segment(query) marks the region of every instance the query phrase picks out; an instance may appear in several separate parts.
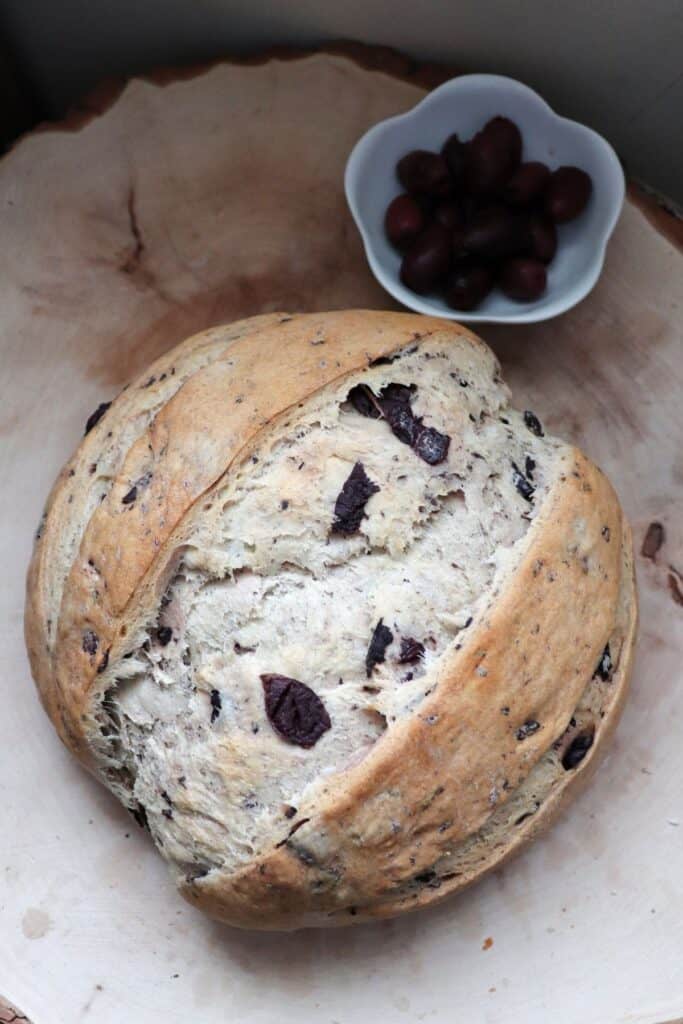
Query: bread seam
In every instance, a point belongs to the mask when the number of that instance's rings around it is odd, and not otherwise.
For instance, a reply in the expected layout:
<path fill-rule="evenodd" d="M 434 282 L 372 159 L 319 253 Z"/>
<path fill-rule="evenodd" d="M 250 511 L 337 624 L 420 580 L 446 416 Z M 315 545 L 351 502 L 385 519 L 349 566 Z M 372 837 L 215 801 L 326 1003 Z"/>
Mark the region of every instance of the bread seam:
<path fill-rule="evenodd" d="M 604 755 L 607 744 L 617 726 L 626 698 L 638 627 L 638 611 L 635 585 L 631 531 L 624 519 L 622 600 L 621 621 L 617 620 L 608 642 L 612 655 L 618 649 L 612 679 L 603 683 L 595 672 L 588 682 L 575 713 L 594 696 L 602 697 L 596 717 L 591 714 L 582 717 L 577 728 L 569 727 L 557 743 L 544 755 L 524 782 L 511 797 L 497 820 L 494 812 L 481 829 L 460 846 L 481 842 L 486 854 L 475 867 L 456 872 L 438 870 L 440 865 L 434 865 L 435 877 L 426 879 L 416 893 L 368 907 L 358 908 L 350 916 L 365 920 L 390 917 L 402 912 L 437 903 L 465 888 L 475 876 L 478 880 L 521 851 L 531 840 L 550 826 L 575 792 L 586 785 Z M 561 767 L 561 760 L 572 740 L 592 723 L 594 727 L 594 739 L 589 751 L 576 767 L 567 770 Z M 507 842 L 490 847 L 488 836 L 507 820 L 517 830 Z M 559 772 L 549 791 L 538 798 L 538 781 L 544 770 L 553 767 Z M 538 805 L 535 811 L 529 808 L 528 799 Z"/>
<path fill-rule="evenodd" d="M 336 876 L 335 851 L 343 836 L 368 828 L 373 829 L 379 819 L 387 826 L 390 815 L 383 795 L 402 775 L 402 765 L 406 757 L 412 760 L 420 784 L 405 783 L 413 803 L 392 815 L 398 820 L 411 820 L 411 834 L 422 835 L 418 847 L 412 845 L 411 865 L 394 863 L 390 845 L 387 864 L 405 877 L 430 870 L 434 861 L 423 841 L 440 842 L 437 825 L 449 812 L 436 804 L 421 807 L 425 792 L 429 792 L 432 770 L 423 721 L 443 706 L 468 676 L 467 657 L 474 666 L 483 633 L 474 624 L 468 644 L 454 659 L 443 661 L 442 681 L 418 714 L 400 724 L 403 731 L 381 739 L 362 764 L 345 772 L 327 806 L 299 808 L 307 819 L 289 844 L 255 859 L 252 864 L 230 876 L 218 871 L 192 881 L 185 893 L 197 906 L 240 925 L 242 900 L 254 900 L 257 888 L 270 885 L 272 917 L 263 905 L 257 908 L 267 927 L 288 927 L 298 916 L 294 909 L 295 893 L 306 892 L 311 913 L 300 918 L 310 921 L 328 899 L 361 906 L 360 892 L 382 888 L 385 877 L 378 846 L 345 842 L 346 865 L 343 885 Z M 553 501 L 549 496 L 518 554 L 515 578 L 521 581 L 520 564 L 526 565 L 531 578 L 539 544 L 544 545 L 548 522 L 553 522 L 555 503 L 566 500 L 559 495 L 574 484 L 578 502 L 584 493 L 582 480 L 561 473 Z M 543 732 L 532 735 L 523 743 L 524 761 L 516 765 L 526 773 L 563 731 L 571 714 L 572 704 L 546 741 Z M 586 679 L 592 671 L 612 629 L 615 606 L 604 605 L 604 626 L 583 657 Z M 508 614 L 514 615 L 520 591 L 507 588 Z M 613 542 L 620 543 L 620 519 L 610 519 Z M 321 838 L 339 821 L 339 840 L 325 839 L 321 848 Z M 592 484 L 607 486 L 598 471 L 593 470 Z M 577 703 L 585 685 L 580 678 L 574 685 Z M 500 619 L 502 594 L 491 604 Z M 499 637 L 505 621 L 513 622 L 502 617 L 495 628 Z M 438 751 L 445 749 L 445 740 L 433 739 Z M 481 777 L 484 767 L 477 760 L 476 777 Z M 249 910 L 250 926 L 257 926 L 254 912 Z M 488 815 L 483 809 L 476 812 L 482 822 Z M 323 852 L 326 842 L 331 849 L 329 860 Z M 540 573 L 535 581 L 550 586 Z M 424 832 L 428 822 L 434 822 L 433 831 Z M 459 798 L 445 794 L 440 802 Z M 584 459 L 582 472 L 590 469 Z M 449 706 L 449 720 L 456 712 Z M 609 487 L 604 500 L 611 501 Z M 447 784 L 443 773 L 440 788 Z M 360 816 L 363 826 L 353 821 Z M 521 744 L 513 744 L 519 754 Z M 459 778 L 459 793 L 464 781 Z"/>
<path fill-rule="evenodd" d="M 220 356 L 243 325 L 250 331 L 279 320 L 288 314 L 274 313 L 237 322 L 229 330 L 212 328 L 192 336 L 175 348 L 160 357 L 112 399 L 105 413 L 85 435 L 73 457 L 69 459 L 60 472 L 47 499 L 34 545 L 34 550 L 27 581 L 26 640 L 35 680 L 44 703 L 51 684 L 53 658 L 64 587 L 90 517 L 79 522 L 74 516 L 75 509 L 70 507 L 73 497 L 83 493 L 83 482 L 90 488 L 100 479 L 101 467 L 97 455 L 108 435 L 116 433 L 121 421 L 132 414 L 136 401 L 142 397 L 147 402 L 157 396 L 162 387 L 167 397 L 141 412 L 146 418 L 141 428 L 145 430 L 157 413 L 187 379 Z M 71 549 L 65 572 L 57 570 L 59 548 L 63 543 L 59 518 L 68 515 L 70 523 L 76 523 L 75 544 Z M 99 484 L 98 491 L 106 495 L 116 477 L 118 468 L 127 453 L 127 448 L 107 468 L 108 483 Z M 207 361 L 196 366 L 186 377 L 184 367 L 201 349 L 206 349 Z M 46 595 L 52 591 L 55 598 L 53 609 L 47 604 Z M 91 466 L 97 466 L 96 475 L 89 472 Z"/>

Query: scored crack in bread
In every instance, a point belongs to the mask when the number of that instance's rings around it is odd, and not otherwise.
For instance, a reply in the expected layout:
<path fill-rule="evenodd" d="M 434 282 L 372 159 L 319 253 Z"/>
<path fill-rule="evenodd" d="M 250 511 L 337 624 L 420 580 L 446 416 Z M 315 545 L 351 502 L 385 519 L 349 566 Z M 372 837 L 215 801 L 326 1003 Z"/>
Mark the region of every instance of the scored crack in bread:
<path fill-rule="evenodd" d="M 637 617 L 633 603 L 635 583 L 629 526 L 624 520 L 622 526 L 628 538 L 622 549 L 622 575 L 616 621 L 603 658 L 588 683 L 564 733 L 541 758 L 526 778 L 486 820 L 482 827 L 442 856 L 433 867 L 396 888 L 391 899 L 368 908 L 352 908 L 352 912 L 364 918 L 384 917 L 432 903 L 461 889 L 500 865 L 551 823 L 561 810 L 591 778 L 606 744 L 615 729 L 626 694 L 637 630 Z M 498 804 L 498 793 L 493 789 L 489 795 L 491 804 Z"/>
<path fill-rule="evenodd" d="M 96 507 L 106 496 L 127 451 L 163 406 L 190 376 L 221 355 L 234 340 L 280 319 L 280 314 L 269 314 L 244 320 L 195 335 L 157 360 L 111 402 L 102 402 L 86 421 L 84 440 L 60 473 L 49 496 L 36 533 L 40 542 L 40 557 L 32 560 L 27 592 L 31 607 L 26 619 L 33 672 L 42 698 L 49 699 L 56 630 L 64 584 L 78 549 L 84 529 Z"/>
<path fill-rule="evenodd" d="M 431 902 L 483 874 L 534 832 L 588 773 L 615 723 L 626 691 L 637 618 L 629 534 L 610 483 L 579 451 L 545 434 L 535 415 L 512 410 L 494 355 L 472 334 L 455 324 L 406 314 L 350 312 L 259 318 L 197 336 L 164 357 L 107 411 L 60 478 L 59 488 L 101 456 L 97 444 L 110 440 L 106 490 L 52 503 L 29 575 L 26 639 L 45 705 L 68 747 L 146 824 L 185 896 L 210 914 L 243 927 L 280 928 L 343 923 L 392 914 Z M 180 382 L 151 400 L 143 384 L 172 366 Z"/>

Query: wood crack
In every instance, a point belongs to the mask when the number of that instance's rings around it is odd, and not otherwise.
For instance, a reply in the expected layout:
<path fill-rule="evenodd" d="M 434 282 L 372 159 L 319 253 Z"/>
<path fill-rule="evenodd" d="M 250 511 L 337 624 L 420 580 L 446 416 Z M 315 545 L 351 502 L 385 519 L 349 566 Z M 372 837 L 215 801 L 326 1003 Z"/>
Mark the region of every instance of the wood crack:
<path fill-rule="evenodd" d="M 145 247 L 137 217 L 135 187 L 131 186 L 128 193 L 127 208 L 130 232 L 132 236 L 134 244 L 132 251 L 120 268 L 124 273 L 131 274 L 137 269 L 140 263 Z"/>

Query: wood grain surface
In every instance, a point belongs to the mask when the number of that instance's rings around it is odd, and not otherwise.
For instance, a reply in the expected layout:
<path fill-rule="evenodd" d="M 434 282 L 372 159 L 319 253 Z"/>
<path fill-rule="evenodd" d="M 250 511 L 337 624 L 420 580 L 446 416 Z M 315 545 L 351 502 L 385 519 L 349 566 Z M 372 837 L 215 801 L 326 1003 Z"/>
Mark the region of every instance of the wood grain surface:
<path fill-rule="evenodd" d="M 0 311 L 2 396 L 0 466 L 5 498 L 0 600 L 5 707 L 0 722 L 4 873 L 0 877 L 0 988 L 28 1009 L 35 1024 L 115 1023 L 123 1005 L 140 1022 L 226 1019 L 278 1021 L 349 1020 L 374 1014 L 389 1022 L 447 1019 L 544 1022 L 584 1022 L 654 1024 L 683 1013 L 683 902 L 680 879 L 683 862 L 683 745 L 680 741 L 683 646 L 683 432 L 681 316 L 683 268 L 675 218 L 632 190 L 611 243 L 603 276 L 588 299 L 558 320 L 528 327 L 483 326 L 481 333 L 499 355 L 518 406 L 534 409 L 550 430 L 578 442 L 613 479 L 635 530 L 643 623 L 631 699 L 608 762 L 565 820 L 523 857 L 460 899 L 415 918 L 317 939 L 244 936 L 210 924 L 178 904 L 159 861 L 113 801 L 79 770 L 59 747 L 33 694 L 22 642 L 23 577 L 44 497 L 57 470 L 78 441 L 88 414 L 156 356 L 195 330 L 270 309 L 395 308 L 370 274 L 343 196 L 342 177 L 346 154 L 371 123 L 412 106 L 439 77 L 385 51 L 341 52 L 171 73 L 106 89 L 62 126 L 49 126 L 18 143 L 0 163 Z"/>

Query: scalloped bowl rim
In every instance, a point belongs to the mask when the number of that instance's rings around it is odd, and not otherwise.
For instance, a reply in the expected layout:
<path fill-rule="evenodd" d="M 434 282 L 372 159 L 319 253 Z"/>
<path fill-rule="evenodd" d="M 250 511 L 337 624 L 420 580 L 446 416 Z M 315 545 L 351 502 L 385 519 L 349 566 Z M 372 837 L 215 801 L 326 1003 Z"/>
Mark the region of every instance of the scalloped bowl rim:
<path fill-rule="evenodd" d="M 596 284 L 604 265 L 607 244 L 613 232 L 622 209 L 625 195 L 625 179 L 619 160 L 612 146 L 595 130 L 577 121 L 558 115 L 541 95 L 525 84 L 506 76 L 485 74 L 471 74 L 454 77 L 430 92 L 410 109 L 382 120 L 369 128 L 355 144 L 347 160 L 344 177 L 346 199 L 362 239 L 367 260 L 377 281 L 401 304 L 421 313 L 466 322 L 531 323 L 550 319 L 568 310 L 586 297 Z M 541 305 L 534 308 L 515 305 L 515 310 L 507 313 L 466 312 L 442 308 L 429 299 L 409 291 L 396 276 L 389 272 L 375 252 L 370 233 L 358 206 L 356 191 L 361 179 L 360 164 L 377 140 L 398 125 L 419 120 L 430 107 L 439 102 L 444 93 L 454 93 L 478 86 L 513 92 L 572 132 L 583 135 L 595 147 L 602 150 L 613 173 L 611 183 L 613 196 L 610 211 L 600 236 L 595 239 L 592 262 L 577 289 L 567 289 L 555 298 L 546 295 Z"/>

